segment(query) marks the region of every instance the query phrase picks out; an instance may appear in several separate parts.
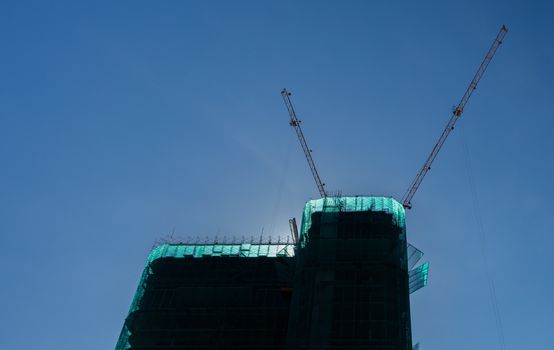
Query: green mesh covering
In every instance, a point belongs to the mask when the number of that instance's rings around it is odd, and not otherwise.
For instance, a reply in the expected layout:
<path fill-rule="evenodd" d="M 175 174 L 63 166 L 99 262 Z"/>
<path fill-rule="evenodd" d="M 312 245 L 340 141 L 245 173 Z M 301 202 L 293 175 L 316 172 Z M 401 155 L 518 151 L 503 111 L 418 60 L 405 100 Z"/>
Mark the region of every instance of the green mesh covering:
<path fill-rule="evenodd" d="M 410 294 L 426 286 L 427 285 L 428 275 L 429 263 L 427 262 L 422 265 L 414 269 L 409 272 L 409 284 Z"/>
<path fill-rule="evenodd" d="M 362 211 L 380 211 L 392 214 L 394 223 L 400 227 L 405 233 L 405 210 L 401 203 L 391 197 L 373 196 L 340 196 L 336 197 L 327 197 L 308 201 L 305 206 L 303 213 L 300 237 L 300 247 L 304 247 L 309 239 L 308 232 L 311 225 L 311 217 L 313 213 L 318 212 Z"/>
<path fill-rule="evenodd" d="M 304 208 L 300 233 L 299 241 L 297 246 L 287 243 L 268 243 L 218 244 L 214 243 L 208 244 L 163 244 L 156 247 L 150 252 L 143 272 L 129 311 L 129 316 L 137 311 L 145 294 L 146 281 L 153 272 L 151 268 L 153 261 L 164 258 L 179 258 L 200 259 L 204 257 L 225 257 L 250 258 L 267 257 L 271 258 L 282 257 L 291 257 L 295 255 L 295 249 L 303 249 L 309 240 L 308 233 L 312 224 L 312 214 L 319 212 L 329 213 L 340 212 L 362 212 L 366 211 L 383 212 L 391 215 L 394 224 L 400 228 L 400 239 L 406 243 L 405 211 L 402 205 L 392 197 L 370 196 L 337 196 L 308 201 Z M 410 293 L 427 284 L 428 263 L 409 271 L 409 281 Z M 130 349 L 129 338 L 131 334 L 125 322 L 115 350 L 125 350 Z M 421 256 L 417 256 L 411 267 L 415 265 Z M 406 251 L 403 255 L 408 258 Z M 407 260 L 404 265 L 407 267 Z"/>
<path fill-rule="evenodd" d="M 247 243 L 237 244 L 219 244 L 196 244 L 192 245 L 180 244 L 163 244 L 153 249 L 150 253 L 148 258 L 147 265 L 151 262 L 157 259 L 167 257 L 178 257 L 176 258 L 189 257 L 199 258 L 206 257 L 258 257 L 262 256 L 267 257 L 292 256 L 294 255 L 293 245 L 284 243 L 280 244 L 276 243 L 258 244 Z"/>
<path fill-rule="evenodd" d="M 258 258 L 256 257 L 290 257 L 294 256 L 294 245 L 287 243 L 266 243 L 254 244 L 250 243 L 232 244 L 222 244 L 213 243 L 209 244 L 163 244 L 156 247 L 150 252 L 138 286 L 129 310 L 129 314 L 138 310 L 138 306 L 144 294 L 146 280 L 151 271 L 150 264 L 157 259 L 166 258 L 192 258 L 215 257 Z M 131 334 L 125 323 L 115 348 L 115 350 L 125 350 L 130 348 L 128 340 Z"/>

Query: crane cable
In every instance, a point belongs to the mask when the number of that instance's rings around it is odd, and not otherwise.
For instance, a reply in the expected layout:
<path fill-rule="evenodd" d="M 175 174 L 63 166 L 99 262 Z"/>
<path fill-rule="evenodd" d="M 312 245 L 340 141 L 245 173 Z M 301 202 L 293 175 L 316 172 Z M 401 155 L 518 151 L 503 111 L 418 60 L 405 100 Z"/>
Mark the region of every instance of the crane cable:
<path fill-rule="evenodd" d="M 496 328 L 500 349 L 505 350 L 506 346 L 503 326 L 498 303 L 494 281 L 490 271 L 486 249 L 485 230 L 481 214 L 480 205 L 473 175 L 472 164 L 469 150 L 463 132 L 460 132 L 463 146 L 466 169 L 472 200 L 474 217 L 476 221 L 482 256 L 484 264 L 485 276 L 488 283 L 488 290 Z"/>

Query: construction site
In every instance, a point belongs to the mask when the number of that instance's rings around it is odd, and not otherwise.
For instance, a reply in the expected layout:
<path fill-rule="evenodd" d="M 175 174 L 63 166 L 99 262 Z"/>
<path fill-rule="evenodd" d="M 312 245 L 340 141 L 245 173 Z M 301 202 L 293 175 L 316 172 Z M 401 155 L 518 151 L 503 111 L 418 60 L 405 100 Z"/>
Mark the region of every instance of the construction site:
<path fill-rule="evenodd" d="M 465 107 L 508 31 L 507 26 L 502 26 L 460 101 L 453 110 L 447 125 L 401 200 L 386 196 L 329 194 L 321 178 L 287 90 L 283 89 L 281 94 L 290 118 L 289 122 L 296 134 L 321 198 L 307 201 L 304 206 L 300 226 L 293 217 L 289 220 L 290 232 L 286 239 L 213 242 L 168 242 L 155 246 L 149 255 L 117 343 L 114 350 L 197 349 L 338 349 L 406 350 L 419 349 L 419 343 L 412 339 L 410 295 L 428 284 L 429 263 L 422 261 L 423 253 L 407 241 L 406 214 L 413 205 L 413 199 L 438 154 L 463 113 Z"/>

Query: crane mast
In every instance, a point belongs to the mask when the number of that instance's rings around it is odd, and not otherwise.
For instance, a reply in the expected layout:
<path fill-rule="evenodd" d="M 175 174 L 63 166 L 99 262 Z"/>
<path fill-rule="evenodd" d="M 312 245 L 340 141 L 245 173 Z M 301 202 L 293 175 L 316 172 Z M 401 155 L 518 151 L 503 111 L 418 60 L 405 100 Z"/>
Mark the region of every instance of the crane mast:
<path fill-rule="evenodd" d="M 291 93 L 284 89 L 280 91 L 290 116 L 290 124 L 294 129 L 297 135 L 311 171 L 313 177 L 316 183 L 319 192 L 322 197 L 327 197 L 327 193 L 324 187 L 325 184 L 322 182 L 320 177 L 318 173 L 314 162 L 311 155 L 311 150 L 308 146 L 301 128 L 300 125 L 301 121 L 297 117 L 292 104 L 290 98 Z"/>
<path fill-rule="evenodd" d="M 451 117 L 448 123 L 424 164 L 406 192 L 402 200 L 403 208 L 411 209 L 412 206 L 411 201 L 427 173 L 431 168 L 432 164 L 446 140 L 451 131 L 453 130 L 456 123 L 463 113 L 466 105 L 492 59 L 507 33 L 508 29 L 505 25 L 503 25 L 472 80 L 469 86 L 458 104 L 454 109 Z"/>

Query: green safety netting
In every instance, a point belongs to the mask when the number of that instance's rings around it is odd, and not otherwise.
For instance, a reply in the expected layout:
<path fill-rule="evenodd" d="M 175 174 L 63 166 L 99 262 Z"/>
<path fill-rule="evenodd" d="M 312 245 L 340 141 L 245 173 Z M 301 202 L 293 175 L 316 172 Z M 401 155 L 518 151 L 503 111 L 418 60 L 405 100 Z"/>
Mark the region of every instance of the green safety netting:
<path fill-rule="evenodd" d="M 150 252 L 128 314 L 138 310 L 138 305 L 143 296 L 146 280 L 151 272 L 150 265 L 155 260 L 168 257 L 177 258 L 228 257 L 246 258 L 269 257 L 293 257 L 295 246 L 291 243 L 260 243 L 222 244 L 212 243 L 210 244 L 163 244 L 156 247 Z M 304 247 L 308 239 L 308 232 L 311 226 L 311 215 L 316 212 L 369 211 L 385 212 L 391 214 L 394 223 L 402 229 L 402 239 L 405 239 L 405 211 L 402 205 L 392 197 L 370 196 L 338 196 L 324 198 L 308 201 L 304 208 L 298 248 Z M 428 263 L 410 271 L 410 293 L 427 284 Z M 128 339 L 131 334 L 124 324 L 115 350 L 125 350 L 130 348 Z"/>
<path fill-rule="evenodd" d="M 300 246 L 304 247 L 308 239 L 308 232 L 311 225 L 311 217 L 313 213 L 318 212 L 364 211 L 380 211 L 392 214 L 394 223 L 405 231 L 405 210 L 401 203 L 391 197 L 375 196 L 337 196 L 335 197 L 327 197 L 308 201 L 304 208 L 302 220 L 300 239 Z"/>
<path fill-rule="evenodd" d="M 407 254 L 408 254 L 409 283 L 409 290 L 410 294 L 426 286 L 427 285 L 429 264 L 430 263 L 426 262 L 418 267 L 413 268 L 417 264 L 424 254 L 418 249 L 412 245 L 408 244 Z"/>
<path fill-rule="evenodd" d="M 251 243 L 229 244 L 221 244 L 213 243 L 211 244 L 163 244 L 156 247 L 150 252 L 138 286 L 129 310 L 128 314 L 138 310 L 138 305 L 144 294 L 146 280 L 149 274 L 152 272 L 150 266 L 153 261 L 163 258 L 192 258 L 215 257 L 258 258 L 256 257 L 290 257 L 294 256 L 294 245 L 290 243 L 263 243 L 255 244 Z M 125 350 L 130 348 L 128 340 L 131 334 L 124 323 L 123 329 L 120 334 L 115 350 Z"/>
<path fill-rule="evenodd" d="M 158 246 L 151 251 L 148 258 L 147 264 L 157 259 L 165 257 L 192 257 L 196 258 L 207 257 L 217 257 L 221 256 L 232 257 L 259 257 L 263 256 L 267 257 L 290 256 L 294 256 L 293 244 L 287 243 L 253 243 L 225 244 L 211 243 L 209 244 L 165 244 Z"/>
<path fill-rule="evenodd" d="M 410 271 L 409 272 L 409 286 L 410 294 L 426 286 L 428 279 L 428 273 L 429 263 L 427 262 L 420 266 Z"/>

